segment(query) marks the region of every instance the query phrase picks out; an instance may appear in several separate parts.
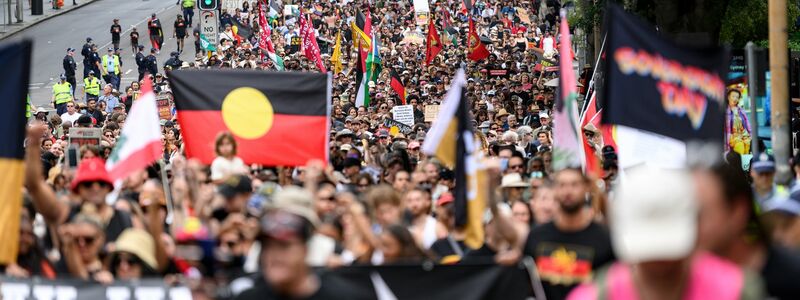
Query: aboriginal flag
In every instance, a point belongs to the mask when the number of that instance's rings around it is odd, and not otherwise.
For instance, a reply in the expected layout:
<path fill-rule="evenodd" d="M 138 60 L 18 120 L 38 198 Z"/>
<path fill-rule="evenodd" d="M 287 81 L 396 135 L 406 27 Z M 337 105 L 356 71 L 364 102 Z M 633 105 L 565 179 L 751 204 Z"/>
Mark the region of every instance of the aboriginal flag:
<path fill-rule="evenodd" d="M 16 262 L 19 244 L 20 218 L 22 203 L 22 192 L 24 176 L 24 142 L 26 126 L 26 109 L 29 80 L 31 49 L 31 42 L 26 40 L 20 42 L 4 44 L 0 49 L 0 61 L 4 62 L 5 72 L 0 73 L 0 92 L 3 96 L 4 109 L 0 111 L 0 138 L 3 142 L 0 146 L 0 171 L 3 175 L 0 181 L 0 194 L 4 196 L 0 202 L 0 232 L 4 238 L 0 245 L 0 265 L 6 265 Z M 39 145 L 31 143 L 32 148 Z"/>
<path fill-rule="evenodd" d="M 311 159 L 327 160 L 327 150 L 329 117 L 330 77 L 325 74 L 249 71 L 205 71 L 192 70 L 171 72 L 169 80 L 173 90 L 179 123 L 184 137 L 187 157 L 199 159 L 203 163 L 210 164 L 215 157 L 215 138 L 222 132 L 230 132 L 237 140 L 237 155 L 248 164 L 260 164 L 268 166 L 291 166 L 304 165 Z"/>
<path fill-rule="evenodd" d="M 399 74 L 393 69 L 389 72 L 391 77 L 390 85 L 397 95 L 403 105 L 406 105 L 406 90 L 404 84 L 401 79 Z"/>

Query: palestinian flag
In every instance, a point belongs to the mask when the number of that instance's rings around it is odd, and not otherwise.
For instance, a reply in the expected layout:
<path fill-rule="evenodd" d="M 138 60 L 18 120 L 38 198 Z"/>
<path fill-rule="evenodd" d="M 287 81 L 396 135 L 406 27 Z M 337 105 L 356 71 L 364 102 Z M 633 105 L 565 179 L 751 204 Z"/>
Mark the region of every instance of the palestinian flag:
<path fill-rule="evenodd" d="M 553 147 L 553 165 L 555 170 L 560 170 L 566 168 L 585 167 L 585 158 L 583 153 L 584 149 L 580 145 L 582 133 L 577 127 L 579 124 L 577 108 L 577 90 L 576 77 L 573 69 L 572 60 L 566 57 L 562 57 L 559 61 L 560 69 L 560 94 L 555 105 L 555 113 L 553 118 L 553 122 L 558 125 L 553 127 L 554 129 L 553 136 L 554 140 Z M 570 53 L 571 49 L 571 43 L 566 15 L 564 9 L 561 12 L 561 22 L 560 53 Z"/>
<path fill-rule="evenodd" d="M 400 75 L 393 69 L 389 72 L 391 77 L 390 85 L 392 88 L 397 94 L 403 105 L 406 105 L 406 90 L 404 84 L 401 79 Z"/>
<path fill-rule="evenodd" d="M 224 131 L 233 134 L 237 142 L 237 155 L 248 164 L 260 164 L 268 166 L 293 166 L 304 165 L 311 159 L 327 160 L 327 149 L 329 117 L 330 78 L 327 74 L 224 70 L 212 71 L 202 70 L 178 70 L 171 73 L 169 79 L 173 90 L 178 119 L 183 132 L 187 157 L 196 158 L 209 165 L 216 156 L 214 146 L 217 135 Z"/>
<path fill-rule="evenodd" d="M 464 70 L 460 69 L 456 74 L 442 104 L 436 120 L 433 124 L 422 147 L 423 152 L 429 155 L 437 157 L 446 167 L 454 167 L 456 185 L 454 191 L 455 226 L 463 228 L 465 235 L 465 244 L 472 249 L 479 249 L 484 243 L 483 217 L 486 207 L 486 201 L 488 193 L 485 182 L 486 174 L 480 163 L 481 157 L 481 152 L 474 137 L 466 94 L 466 79 Z"/>
<path fill-rule="evenodd" d="M 3 180 L 0 180 L 0 192 L 3 196 L 0 202 L 0 230 L 3 236 L 3 241 L 0 245 L 0 265 L 8 265 L 17 262 L 17 256 L 19 248 L 20 226 L 20 218 L 23 200 L 22 195 L 25 172 L 25 153 L 24 142 L 26 134 L 26 109 L 27 103 L 25 99 L 28 92 L 32 42 L 28 40 L 18 42 L 5 44 L 0 49 L 0 58 L 4 63 L 4 72 L 0 76 L 0 90 L 5 99 L 4 109 L 0 111 L 0 136 L 4 142 L 0 145 L 0 171 L 3 175 Z M 29 143 L 27 147 L 40 147 L 34 143 Z"/>
<path fill-rule="evenodd" d="M 369 80 L 366 76 L 365 67 L 361 62 L 363 61 L 362 51 L 357 51 L 357 60 L 355 72 L 356 80 L 356 86 L 357 90 L 356 95 L 356 107 L 364 106 L 365 107 L 369 107 L 370 100 L 368 84 Z"/>

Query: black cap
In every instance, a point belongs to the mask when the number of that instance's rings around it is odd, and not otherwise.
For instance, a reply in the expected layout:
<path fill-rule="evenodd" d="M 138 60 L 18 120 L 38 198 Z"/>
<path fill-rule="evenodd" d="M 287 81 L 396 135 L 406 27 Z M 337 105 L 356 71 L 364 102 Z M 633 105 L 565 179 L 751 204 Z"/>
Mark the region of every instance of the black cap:
<path fill-rule="evenodd" d="M 347 157 L 343 162 L 343 167 L 346 168 L 352 167 L 355 166 L 361 167 L 361 162 L 359 159 L 351 157 Z"/>
<path fill-rule="evenodd" d="M 233 175 L 226 179 L 223 183 L 218 186 L 218 192 L 226 198 L 228 199 L 232 198 L 238 194 L 244 194 L 252 192 L 252 182 L 248 176 L 244 175 Z"/>
<path fill-rule="evenodd" d="M 81 126 L 91 126 L 92 124 L 92 119 L 90 116 L 86 115 L 82 115 L 77 119 L 76 123 Z"/>
<path fill-rule="evenodd" d="M 138 45 L 138 49 L 141 50 L 145 49 L 144 48 L 144 46 L 142 45 Z"/>
<path fill-rule="evenodd" d="M 170 120 L 167 120 L 164 124 L 165 127 L 174 127 L 174 123 Z"/>
<path fill-rule="evenodd" d="M 92 38 L 91 37 L 87 37 L 86 40 L 86 42 L 91 42 L 92 40 Z"/>
<path fill-rule="evenodd" d="M 149 52 L 153 53 L 157 52 L 157 49 L 155 48 L 151 48 L 151 51 Z"/>

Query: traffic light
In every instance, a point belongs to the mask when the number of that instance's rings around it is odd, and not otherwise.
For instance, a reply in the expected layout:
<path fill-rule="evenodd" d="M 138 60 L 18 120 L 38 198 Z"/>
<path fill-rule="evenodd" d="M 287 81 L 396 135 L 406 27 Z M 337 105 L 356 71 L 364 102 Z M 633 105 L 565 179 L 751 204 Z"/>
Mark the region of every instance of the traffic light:
<path fill-rule="evenodd" d="M 202 10 L 215 10 L 218 8 L 218 4 L 219 0 L 199 0 L 199 8 Z"/>

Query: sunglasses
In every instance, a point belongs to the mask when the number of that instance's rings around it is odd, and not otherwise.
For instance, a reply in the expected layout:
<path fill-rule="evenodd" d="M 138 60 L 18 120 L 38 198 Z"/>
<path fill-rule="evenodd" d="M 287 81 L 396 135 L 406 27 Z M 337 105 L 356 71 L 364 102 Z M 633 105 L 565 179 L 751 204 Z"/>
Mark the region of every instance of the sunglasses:
<path fill-rule="evenodd" d="M 87 188 L 91 188 L 95 186 L 95 184 L 99 185 L 102 188 L 111 188 L 111 185 L 105 182 L 97 181 L 90 181 L 86 182 L 81 182 L 79 185 L 79 187 Z"/>
<path fill-rule="evenodd" d="M 127 256 L 123 257 L 122 255 L 118 255 L 114 260 L 112 263 L 113 266 L 118 267 L 124 262 L 125 263 L 130 266 L 142 265 L 142 261 L 137 257 L 133 256 Z"/>
<path fill-rule="evenodd" d="M 85 244 L 86 245 L 93 245 L 96 240 L 96 237 L 90 236 L 75 236 L 75 238 L 76 242 L 81 243 L 81 242 Z"/>

